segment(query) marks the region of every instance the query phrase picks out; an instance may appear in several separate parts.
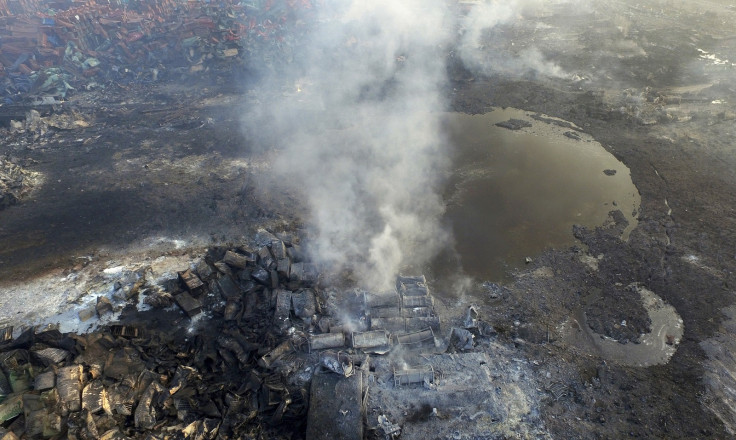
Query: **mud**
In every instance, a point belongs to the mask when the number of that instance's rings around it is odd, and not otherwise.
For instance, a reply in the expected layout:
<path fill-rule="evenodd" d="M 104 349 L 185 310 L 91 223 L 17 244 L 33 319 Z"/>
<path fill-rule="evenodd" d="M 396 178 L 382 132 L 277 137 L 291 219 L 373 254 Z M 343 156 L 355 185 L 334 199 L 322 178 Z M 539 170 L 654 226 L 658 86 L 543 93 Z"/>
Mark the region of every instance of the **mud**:
<path fill-rule="evenodd" d="M 542 402 L 528 432 L 543 432 L 554 438 L 728 438 L 736 433 L 733 396 L 722 390 L 733 381 L 733 312 L 725 313 L 733 305 L 736 263 L 736 168 L 733 139 L 736 92 L 733 67 L 716 61 L 733 60 L 732 27 L 736 13 L 723 2 L 653 3 L 644 7 L 633 1 L 595 2 L 595 8 L 557 8 L 520 21 L 496 34 L 495 44 L 536 42 L 539 48 L 571 76 L 555 79 L 533 76 L 476 75 L 451 60 L 448 68 L 454 81 L 446 88 L 452 111 L 478 115 L 496 107 L 512 107 L 569 121 L 602 145 L 631 171 L 631 178 L 642 197 L 636 225 L 625 242 L 621 216 L 613 214 L 605 227 L 576 229 L 578 243 L 531 255 L 532 262 L 507 274 L 510 278 L 491 299 L 478 279 L 447 289 L 440 308 L 448 318 L 475 302 L 497 333 L 495 342 L 529 364 L 530 375 L 550 384 L 564 384 L 565 394 Z M 276 186 L 263 193 L 255 183 L 268 172 L 268 150 L 258 150 L 238 128 L 241 105 L 257 105 L 243 91 L 214 81 L 183 86 L 157 84 L 78 95 L 70 104 L 91 126 L 37 133 L 6 133 L 2 152 L 30 160 L 28 170 L 44 174 L 46 183 L 27 199 L 0 212 L 0 274 L 6 295 L 8 283 L 22 284 L 50 270 L 68 276 L 91 266 L 101 272 L 110 262 L 134 248 L 144 260 L 173 252 L 154 238 L 182 239 L 200 251 L 210 244 L 228 242 L 263 224 L 298 228 L 299 204 Z M 634 284 L 652 292 L 681 316 L 683 336 L 663 349 L 674 351 L 668 363 L 639 367 L 591 347 L 601 336 L 645 344 L 647 331 L 660 332 L 641 299 L 623 287 Z M 569 343 L 563 336 L 564 324 L 576 318 L 586 339 L 586 344 Z M 599 294 L 605 307 L 591 309 L 585 298 Z"/>

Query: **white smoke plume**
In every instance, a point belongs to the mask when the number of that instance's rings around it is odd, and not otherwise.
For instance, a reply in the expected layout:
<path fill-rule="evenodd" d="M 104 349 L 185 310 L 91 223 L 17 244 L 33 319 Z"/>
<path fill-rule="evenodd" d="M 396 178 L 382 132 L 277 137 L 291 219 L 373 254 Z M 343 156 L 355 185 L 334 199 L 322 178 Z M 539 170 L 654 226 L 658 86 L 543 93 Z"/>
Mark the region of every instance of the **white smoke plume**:
<path fill-rule="evenodd" d="M 532 16 L 552 4 L 569 4 L 570 0 L 545 1 L 539 0 L 510 0 L 508 1 L 484 1 L 474 5 L 468 12 L 461 24 L 461 35 L 457 50 L 466 68 L 474 72 L 486 75 L 497 73 L 508 75 L 519 75 L 530 73 L 556 78 L 568 76 L 566 72 L 552 61 L 545 58 L 537 47 L 514 47 L 514 41 L 500 33 L 490 37 L 489 32 L 498 26 L 512 24 L 517 20 L 522 20 L 526 16 Z"/>
<path fill-rule="evenodd" d="M 317 23 L 294 55 L 293 69 L 274 80 L 277 99 L 263 99 L 258 117 L 249 116 L 248 131 L 253 137 L 266 135 L 275 148 L 274 171 L 277 180 L 291 188 L 310 210 L 306 221 L 311 230 L 310 251 L 313 258 L 333 270 L 351 269 L 363 287 L 379 291 L 390 289 L 401 267 L 421 268 L 443 248 L 452 247 L 450 234 L 439 224 L 445 208 L 439 193 L 448 171 L 448 157 L 440 122 L 446 105 L 443 89 L 447 84 L 446 58 L 453 50 L 460 53 L 467 68 L 485 73 L 496 71 L 518 74 L 531 71 L 557 77 L 565 73 L 532 46 L 509 53 L 498 53 L 486 45 L 489 30 L 519 18 L 546 3 L 539 0 L 481 1 L 463 15 L 457 4 L 443 0 L 325 0 L 316 6 Z M 290 78 L 291 88 L 282 93 L 285 78 Z"/>
<path fill-rule="evenodd" d="M 440 90 L 445 82 L 445 57 L 454 28 L 444 0 L 379 0 L 369 1 L 338 0 L 320 5 L 318 25 L 301 52 L 295 56 L 301 69 L 293 92 L 264 104 L 261 117 L 248 131 L 269 130 L 275 133 L 277 156 L 274 162 L 274 172 L 303 198 L 310 210 L 308 223 L 314 234 L 310 239 L 312 257 L 334 269 L 352 269 L 364 287 L 379 290 L 390 288 L 402 265 L 422 265 L 446 243 L 447 234 L 438 223 L 445 207 L 438 193 L 447 165 L 443 138 L 440 128 L 440 113 L 446 107 Z"/>

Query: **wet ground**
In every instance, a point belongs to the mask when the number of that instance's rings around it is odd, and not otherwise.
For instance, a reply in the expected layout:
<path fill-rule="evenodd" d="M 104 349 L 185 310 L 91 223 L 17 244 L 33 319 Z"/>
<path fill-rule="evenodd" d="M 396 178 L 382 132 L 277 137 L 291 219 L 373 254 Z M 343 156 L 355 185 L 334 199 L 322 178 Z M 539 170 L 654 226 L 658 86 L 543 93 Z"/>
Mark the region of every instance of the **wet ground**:
<path fill-rule="evenodd" d="M 533 262 L 513 272 L 492 300 L 481 302 L 482 315 L 498 329 L 498 340 L 530 365 L 530 377 L 566 386 L 566 396 L 543 401 L 532 423 L 554 438 L 730 438 L 736 431 L 733 396 L 725 391 L 736 373 L 736 363 L 730 353 L 733 343 L 734 271 L 736 267 L 736 168 L 733 138 L 736 92 L 735 68 L 717 60 L 735 59 L 732 26 L 736 13 L 724 2 L 653 3 L 645 7 L 631 1 L 596 3 L 596 8 L 560 7 L 508 26 L 496 44 L 535 44 L 571 76 L 563 78 L 480 76 L 451 65 L 454 82 L 448 91 L 453 111 L 475 114 L 506 106 L 569 120 L 626 166 L 642 198 L 636 225 L 625 242 L 621 238 L 631 206 L 619 206 L 624 213 L 604 221 L 609 227 L 575 229 L 576 242 L 560 241 L 556 248 L 532 256 Z M 144 260 L 246 236 L 260 224 L 296 224 L 288 194 L 260 194 L 252 183 L 268 170 L 268 153 L 252 151 L 238 128 L 243 92 L 215 82 L 176 87 L 160 85 L 79 96 L 71 105 L 91 126 L 67 131 L 51 130 L 38 137 L 28 133 L 6 134 L 3 150 L 38 161 L 31 169 L 44 175 L 47 184 L 22 204 L 0 211 L 0 275 L 6 295 L 44 273 L 63 278 L 83 270 L 97 271 L 117 267 L 120 255 L 137 254 Z M 604 352 L 593 339 L 627 341 L 644 346 L 654 336 L 653 349 L 674 352 L 669 362 L 640 367 Z M 631 284 L 645 288 L 663 301 L 654 305 L 665 311 L 671 306 L 681 318 L 683 335 L 674 334 L 671 346 L 645 298 Z M 442 302 L 448 318 L 486 294 L 483 286 L 471 280 L 462 292 L 447 292 Z M 564 333 L 574 322 L 589 321 L 582 344 L 567 342 Z M 65 292 L 55 292 L 53 278 L 42 293 L 60 298 L 59 307 L 64 307 Z M 627 176 L 622 170 L 609 177 L 597 166 L 592 175 L 603 180 Z M 603 307 L 587 311 L 589 295 L 599 295 Z M 2 322 L 13 322 L 17 317 L 5 315 Z"/>

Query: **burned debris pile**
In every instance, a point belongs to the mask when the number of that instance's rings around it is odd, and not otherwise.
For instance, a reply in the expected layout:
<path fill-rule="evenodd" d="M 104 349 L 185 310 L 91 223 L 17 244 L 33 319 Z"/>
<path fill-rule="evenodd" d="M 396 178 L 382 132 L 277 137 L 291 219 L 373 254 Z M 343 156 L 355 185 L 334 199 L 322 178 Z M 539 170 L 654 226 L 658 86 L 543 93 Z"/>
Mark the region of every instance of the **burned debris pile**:
<path fill-rule="evenodd" d="M 521 419 L 517 409 L 535 405 L 535 384 L 515 381 L 526 367 L 508 360 L 507 348 L 494 342 L 495 329 L 481 318 L 476 306 L 450 322 L 440 322 L 425 276 L 397 276 L 395 288 L 382 292 L 327 286 L 320 267 L 308 259 L 297 237 L 260 230 L 251 244 L 234 247 L 216 247 L 154 288 L 146 282 L 133 293 L 118 320 L 87 334 L 62 333 L 52 328 L 0 331 L 0 439 L 29 438 L 116 439 L 137 438 L 305 438 L 425 438 L 435 431 L 445 438 L 459 429 L 472 435 L 515 429 Z M 100 316 L 108 314 L 113 305 L 99 300 L 96 307 Z M 430 409 L 420 417 L 412 413 L 418 403 Z M 470 428 L 466 422 L 468 407 L 477 420 Z M 525 401 L 522 407 L 504 398 L 506 394 Z M 463 396 L 464 413 L 457 413 L 459 395 Z M 135 309 L 141 302 L 151 309 Z"/>
<path fill-rule="evenodd" d="M 512 118 L 506 121 L 499 122 L 494 125 L 514 131 L 533 126 L 530 122 L 525 120 Z"/>
<path fill-rule="evenodd" d="M 316 311 L 314 292 L 308 289 L 316 282 L 316 270 L 298 255 L 298 247 L 272 237 L 273 241 L 254 252 L 243 249 L 212 250 L 208 258 L 193 268 L 182 271 L 166 291 L 152 292 L 143 301 L 161 307 L 85 335 L 62 334 L 54 330 L 38 332 L 30 328 L 12 340 L 12 329 L 5 329 L 0 347 L 0 425 L 4 438 L 131 438 L 222 438 L 258 437 L 278 438 L 303 429 L 308 399 L 307 383 L 312 369 L 308 361 L 304 325 Z M 299 327 L 283 328 L 274 323 L 274 305 L 280 290 L 291 288 L 294 296 L 311 300 L 311 307 L 301 307 Z M 153 316 L 166 316 L 166 322 L 155 326 Z M 278 274 L 278 266 L 287 271 Z"/>
<path fill-rule="evenodd" d="M 167 0 L 97 3 L 96 2 L 47 1 L 0 2 L 0 91 L 6 104 L 34 101 L 45 104 L 56 103 L 71 91 L 86 88 L 103 87 L 107 84 L 147 83 L 170 77 L 176 78 L 220 68 L 230 70 L 234 69 L 267 70 L 291 60 L 294 46 L 299 40 L 308 20 L 304 12 L 312 8 L 310 0 L 288 1 L 259 0 L 248 4 L 227 0 L 215 3 L 192 1 Z"/>
<path fill-rule="evenodd" d="M 0 210 L 17 203 L 23 198 L 27 196 L 32 190 L 40 184 L 41 180 L 41 175 L 36 172 L 30 171 L 24 168 L 24 161 L 12 156 L 0 156 Z"/>
<path fill-rule="evenodd" d="M 343 417 L 344 432 L 362 433 L 367 373 L 374 371 L 389 373 L 391 387 L 434 386 L 435 372 L 430 365 L 406 365 L 415 356 L 442 353 L 446 349 L 435 337 L 441 326 L 424 277 L 398 277 L 395 291 L 377 294 L 357 289 L 341 291 L 321 286 L 318 267 L 306 258 L 297 240 L 260 231 L 253 246 L 210 249 L 205 259 L 182 271 L 160 290 L 142 289 L 143 302 L 154 308 L 122 315 L 119 322 L 86 334 L 62 334 L 58 330 L 29 328 L 14 337 L 12 327 L 0 331 L 0 438 L 93 438 L 112 439 L 135 438 L 290 438 L 295 434 L 321 439 L 314 428 L 330 410 L 353 412 Z M 343 390 L 344 401 L 333 399 L 335 389 Z"/>

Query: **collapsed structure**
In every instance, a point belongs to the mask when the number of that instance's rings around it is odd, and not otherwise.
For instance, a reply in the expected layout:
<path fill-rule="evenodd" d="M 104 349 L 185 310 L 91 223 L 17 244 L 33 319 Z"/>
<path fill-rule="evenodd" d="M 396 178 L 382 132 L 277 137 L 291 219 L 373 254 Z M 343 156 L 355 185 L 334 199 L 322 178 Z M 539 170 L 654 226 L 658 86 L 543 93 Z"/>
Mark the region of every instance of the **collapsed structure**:
<path fill-rule="evenodd" d="M 205 260 L 182 271 L 161 290 L 137 282 L 133 295 L 144 295 L 144 302 L 156 306 L 153 310 L 122 315 L 121 322 L 87 334 L 62 334 L 58 330 L 29 328 L 13 337 L 13 328 L 2 329 L 0 348 L 0 438 L 177 438 L 237 438 L 262 435 L 272 438 L 289 438 L 298 433 L 310 439 L 382 437 L 425 438 L 429 430 L 451 435 L 458 425 L 447 420 L 446 413 L 460 393 L 488 409 L 488 398 L 498 387 L 491 379 L 491 359 L 482 352 L 463 352 L 473 348 L 475 338 L 489 338 L 494 328 L 481 322 L 472 307 L 459 328 L 448 329 L 435 313 L 434 301 L 424 277 L 397 277 L 396 290 L 379 294 L 358 289 L 340 290 L 321 285 L 317 266 L 307 260 L 296 240 L 263 232 L 258 239 L 259 248 L 212 249 Z M 114 306 L 101 296 L 96 313 L 107 314 Z M 405 415 L 418 410 L 424 423 L 412 425 Z M 479 424 L 471 432 L 487 432 L 490 425 Z"/>

